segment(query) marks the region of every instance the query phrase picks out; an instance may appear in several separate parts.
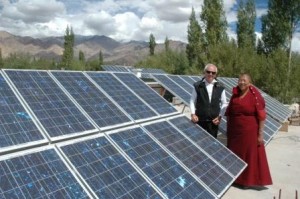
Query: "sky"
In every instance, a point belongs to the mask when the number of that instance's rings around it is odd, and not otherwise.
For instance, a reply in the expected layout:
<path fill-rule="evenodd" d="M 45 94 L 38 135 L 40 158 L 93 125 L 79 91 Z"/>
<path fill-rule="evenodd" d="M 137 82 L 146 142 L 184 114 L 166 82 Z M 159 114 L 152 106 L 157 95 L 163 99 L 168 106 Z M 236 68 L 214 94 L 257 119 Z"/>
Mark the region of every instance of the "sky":
<path fill-rule="evenodd" d="M 54 36 L 63 36 L 67 26 L 72 26 L 75 35 L 104 35 L 112 38 L 118 41 L 128 41 L 132 40 L 143 41 L 149 41 L 149 34 L 153 34 L 157 43 L 163 43 L 166 37 L 171 40 L 177 40 L 187 42 L 187 29 L 192 8 L 194 7 L 197 19 L 200 20 L 199 16 L 202 10 L 203 0 L 0 0 L 0 31 L 6 31 L 12 34 L 22 36 L 30 36 L 36 38 Z M 236 38 L 237 5 L 237 0 L 223 0 L 224 4 L 224 9 L 229 26 L 227 30 L 229 37 Z M 255 0 L 257 20 L 256 23 L 256 32 L 257 36 L 261 36 L 261 25 L 260 20 L 261 16 L 267 13 L 267 8 L 268 0 Z M 296 33 L 292 42 L 292 50 L 300 52 L 300 33 Z"/>

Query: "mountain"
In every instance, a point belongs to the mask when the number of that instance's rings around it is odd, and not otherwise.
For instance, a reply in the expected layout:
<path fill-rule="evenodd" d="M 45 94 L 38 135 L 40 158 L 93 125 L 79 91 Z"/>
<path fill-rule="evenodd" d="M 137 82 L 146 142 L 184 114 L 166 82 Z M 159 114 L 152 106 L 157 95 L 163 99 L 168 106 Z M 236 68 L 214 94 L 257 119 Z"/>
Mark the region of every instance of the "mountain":
<path fill-rule="evenodd" d="M 120 42 L 106 36 L 100 36 L 96 35 L 92 36 L 87 36 L 75 35 L 74 56 L 77 58 L 80 50 L 84 53 L 86 60 L 98 59 L 100 50 L 101 50 L 106 64 L 129 65 L 133 65 L 137 62 L 145 58 L 149 55 L 149 51 L 148 42 L 142 41 L 138 41 Z M 10 34 L 10 33 L 4 31 L 0 31 L 0 47 L 3 59 L 13 53 L 22 54 L 28 54 L 36 58 L 60 60 L 63 50 L 64 37 L 56 37 L 34 38 L 27 36 L 24 37 Z M 169 45 L 171 49 L 178 51 L 184 51 L 186 44 L 182 42 L 170 40 Z M 160 44 L 158 43 L 155 49 L 156 53 L 164 50 L 164 43 Z"/>

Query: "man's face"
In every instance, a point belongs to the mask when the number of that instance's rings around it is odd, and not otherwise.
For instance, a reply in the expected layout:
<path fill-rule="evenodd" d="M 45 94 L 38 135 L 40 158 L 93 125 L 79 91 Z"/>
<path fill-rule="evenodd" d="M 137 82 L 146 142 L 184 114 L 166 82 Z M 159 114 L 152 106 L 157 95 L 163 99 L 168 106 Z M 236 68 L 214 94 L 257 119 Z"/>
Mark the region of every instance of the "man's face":
<path fill-rule="evenodd" d="M 215 78 L 217 73 L 216 72 L 216 67 L 212 66 L 209 66 L 205 71 L 205 78 L 207 82 L 211 83 Z"/>

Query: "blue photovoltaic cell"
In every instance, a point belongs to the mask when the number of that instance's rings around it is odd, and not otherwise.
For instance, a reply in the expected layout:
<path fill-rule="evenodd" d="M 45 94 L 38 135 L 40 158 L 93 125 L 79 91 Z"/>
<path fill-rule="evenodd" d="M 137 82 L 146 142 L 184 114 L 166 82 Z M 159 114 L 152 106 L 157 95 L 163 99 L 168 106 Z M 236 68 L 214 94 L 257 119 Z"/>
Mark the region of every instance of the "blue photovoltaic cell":
<path fill-rule="evenodd" d="M 191 97 L 191 93 L 189 93 L 182 88 L 177 84 L 165 75 L 159 75 L 155 74 L 157 75 L 153 75 L 153 78 L 158 82 L 165 88 L 174 95 L 178 97 L 187 105 L 189 105 L 189 102 Z"/>
<path fill-rule="evenodd" d="M 282 125 L 271 117 L 269 116 L 268 115 L 265 121 L 264 134 L 264 140 L 266 146 L 280 129 Z"/>
<path fill-rule="evenodd" d="M 50 199 L 67 198 L 81 199 L 85 198 L 89 198 L 87 194 L 57 154 L 54 149 L 49 149 L 43 151 L 37 152 L 0 161 L 0 198 L 6 199 L 17 198 L 21 199 L 30 198 L 46 198 Z"/>
<path fill-rule="evenodd" d="M 165 114 L 174 113 L 178 111 L 169 103 L 156 92 L 139 79 L 133 74 L 127 73 L 115 73 L 116 76 L 126 85 L 132 90 L 140 97 L 151 106 L 154 110 L 160 114 Z"/>
<path fill-rule="evenodd" d="M 195 82 L 200 81 L 202 78 L 202 76 L 190 76 L 190 78 L 194 79 Z"/>
<path fill-rule="evenodd" d="M 77 102 L 88 114 L 95 122 L 100 128 L 103 127 L 125 123 L 131 120 L 107 97 L 90 81 L 88 79 L 83 73 L 79 72 L 51 72 L 55 77 L 71 95 Z"/>
<path fill-rule="evenodd" d="M 9 70 L 5 70 L 5 72 L 9 77 L 16 87 L 22 96 L 39 120 L 50 136 L 53 137 L 64 135 L 72 134 L 82 132 L 94 129 L 93 126 L 83 114 L 75 105 L 69 98 L 59 87 L 49 75 L 46 71 L 25 71 Z"/>
<path fill-rule="evenodd" d="M 167 75 L 167 76 L 181 87 L 187 92 L 191 95 L 193 89 L 193 85 L 188 83 L 178 76 L 176 75 Z"/>
<path fill-rule="evenodd" d="M 87 74 L 107 93 L 135 120 L 150 118 L 156 116 L 158 115 L 153 111 L 142 101 L 136 96 L 111 74 L 110 73 L 88 72 Z"/>
<path fill-rule="evenodd" d="M 116 149 L 105 137 L 100 137 L 63 146 L 61 148 L 76 169 L 99 198 L 161 198 L 159 194 L 154 189 L 131 165 Z"/>
<path fill-rule="evenodd" d="M 110 135 L 113 140 L 115 141 L 148 177 L 150 179 L 154 182 L 157 187 L 161 189 L 164 194 L 169 198 L 207 198 L 215 198 L 212 194 L 197 181 L 179 164 L 154 141 L 151 138 L 147 133 L 140 128 L 133 128 L 135 129 L 126 130 L 116 133 Z"/>
<path fill-rule="evenodd" d="M 24 108 L 3 77 L 1 73 L 0 76 L 0 134 L 0 150 L 7 147 L 16 146 L 20 144 L 28 143 L 32 141 L 37 141 L 45 139 L 34 123 L 31 117 Z"/>
<path fill-rule="evenodd" d="M 186 138 L 178 131 L 166 121 L 158 122 L 144 126 L 147 130 L 150 133 L 164 146 L 180 160 L 188 168 L 208 187 L 217 195 L 219 196 L 226 191 L 226 190 L 233 181 L 233 177 L 231 176 L 215 162 L 192 143 Z"/>
<path fill-rule="evenodd" d="M 245 168 L 246 164 L 229 150 L 217 140 L 211 136 L 204 130 L 199 126 L 194 124 L 186 117 L 179 117 L 177 118 L 171 119 L 170 122 L 180 130 L 192 140 L 202 149 L 213 158 L 221 165 L 230 172 L 233 176 L 237 177 L 238 174 Z"/>
<path fill-rule="evenodd" d="M 129 72 L 129 69 L 123 66 L 108 65 L 105 65 L 101 67 L 106 71 L 117 72 Z"/>
<path fill-rule="evenodd" d="M 182 75 L 180 75 L 180 79 L 181 78 L 191 85 L 192 87 L 193 85 L 196 81 L 192 78 L 188 76 Z"/>

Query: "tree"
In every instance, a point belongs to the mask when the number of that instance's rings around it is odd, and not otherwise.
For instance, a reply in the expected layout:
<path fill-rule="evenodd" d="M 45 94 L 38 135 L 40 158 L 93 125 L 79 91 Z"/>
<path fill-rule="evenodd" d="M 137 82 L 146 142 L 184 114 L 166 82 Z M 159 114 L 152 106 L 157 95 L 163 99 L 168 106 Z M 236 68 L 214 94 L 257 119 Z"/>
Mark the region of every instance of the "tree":
<path fill-rule="evenodd" d="M 237 39 L 238 47 L 242 48 L 249 47 L 253 49 L 255 48 L 256 35 L 255 34 L 255 24 L 256 14 L 254 0 L 248 0 L 245 6 L 244 1 L 240 1 L 237 17 L 238 18 L 237 27 Z"/>
<path fill-rule="evenodd" d="M 149 43 L 150 55 L 154 55 L 155 48 L 156 44 L 154 35 L 151 33 L 149 39 Z"/>
<path fill-rule="evenodd" d="M 99 54 L 99 68 L 96 70 L 100 70 L 101 69 L 104 62 L 103 55 L 102 51 L 100 49 Z"/>
<path fill-rule="evenodd" d="M 79 53 L 79 62 L 81 65 L 82 70 L 85 70 L 85 63 L 86 65 L 85 61 L 85 57 L 84 53 L 80 50 Z"/>
<path fill-rule="evenodd" d="M 74 53 L 73 49 L 74 45 L 74 37 L 75 37 L 73 32 L 72 27 L 67 26 L 64 38 L 64 53 L 63 51 L 61 66 L 66 69 L 70 69 L 71 68 L 71 64 L 74 57 Z"/>
<path fill-rule="evenodd" d="M 202 30 L 197 20 L 196 19 L 194 8 L 192 8 L 192 12 L 189 18 L 188 32 L 187 30 L 188 35 L 187 37 L 188 43 L 186 46 L 186 52 L 189 63 L 189 66 L 192 67 L 193 65 L 198 66 L 200 65 L 200 59 L 199 59 L 201 52 L 201 50 L 203 47 L 204 40 Z"/>
<path fill-rule="evenodd" d="M 205 41 L 207 46 L 210 45 L 215 45 L 219 43 L 228 41 L 228 37 L 226 32 L 227 26 L 227 22 L 223 8 L 223 1 L 221 0 L 204 0 L 204 3 L 202 7 L 202 12 L 200 16 L 203 23 L 204 23 Z"/>
<path fill-rule="evenodd" d="M 85 63 L 85 55 L 84 54 L 80 49 L 79 54 L 79 61 L 83 63 Z"/>
<path fill-rule="evenodd" d="M 2 56 L 2 49 L 0 47 L 0 68 L 3 68 L 4 66 L 4 62 Z"/>
<path fill-rule="evenodd" d="M 289 88 L 290 83 L 291 65 L 292 52 L 291 50 L 293 35 L 299 25 L 300 19 L 300 5 L 299 0 L 270 0 L 268 6 L 268 10 L 267 14 L 262 17 L 262 38 L 264 45 L 264 50 L 268 55 L 275 51 L 279 50 L 283 50 L 287 53 L 288 59 L 287 64 L 288 68 L 287 73 L 287 78 L 285 82 L 286 88 Z M 289 92 L 287 90 L 286 94 Z"/>
<path fill-rule="evenodd" d="M 170 50 L 169 44 L 170 42 L 167 36 L 165 39 L 164 46 L 165 44 L 165 50 L 166 52 Z"/>

